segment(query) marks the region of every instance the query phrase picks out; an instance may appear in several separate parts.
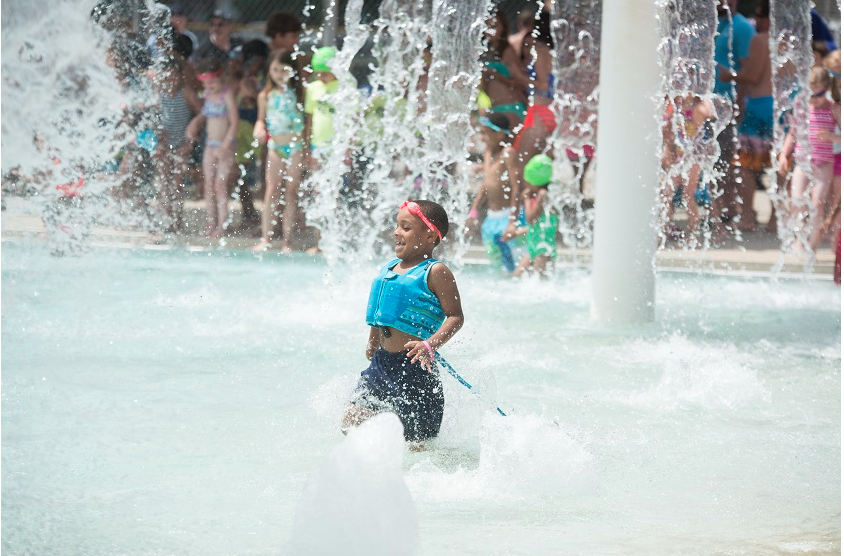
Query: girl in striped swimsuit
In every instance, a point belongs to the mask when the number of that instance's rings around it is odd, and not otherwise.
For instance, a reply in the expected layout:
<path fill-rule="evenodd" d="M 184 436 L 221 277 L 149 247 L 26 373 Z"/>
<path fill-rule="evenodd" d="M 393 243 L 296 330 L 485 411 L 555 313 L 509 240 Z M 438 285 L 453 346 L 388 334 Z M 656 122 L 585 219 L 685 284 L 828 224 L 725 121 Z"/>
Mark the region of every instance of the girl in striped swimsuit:
<path fill-rule="evenodd" d="M 189 82 L 185 74 L 187 56 L 175 45 L 171 36 L 170 44 L 175 46 L 165 54 L 161 77 L 159 81 L 160 137 L 156 154 L 157 163 L 156 167 L 160 191 L 160 200 L 166 217 L 165 232 L 177 233 L 182 227 L 182 209 L 185 184 L 189 169 L 188 165 L 192 144 L 187 138 L 187 127 L 194 115 L 201 110 L 202 105 L 195 89 Z"/>
<path fill-rule="evenodd" d="M 791 196 L 797 210 L 804 214 L 808 212 L 811 234 L 808 241 L 808 247 L 814 252 L 822 242 L 822 224 L 833 178 L 835 157 L 832 141 L 827 138 L 827 133 L 834 133 L 840 114 L 835 113 L 832 103 L 827 97 L 827 92 L 831 84 L 831 77 L 825 68 L 819 67 L 812 68 L 809 84 L 812 94 L 809 104 L 809 139 L 812 173 L 810 186 L 810 178 L 800 166 L 796 165 L 793 173 L 791 185 Z M 795 152 L 800 153 L 804 147 L 797 143 Z"/>

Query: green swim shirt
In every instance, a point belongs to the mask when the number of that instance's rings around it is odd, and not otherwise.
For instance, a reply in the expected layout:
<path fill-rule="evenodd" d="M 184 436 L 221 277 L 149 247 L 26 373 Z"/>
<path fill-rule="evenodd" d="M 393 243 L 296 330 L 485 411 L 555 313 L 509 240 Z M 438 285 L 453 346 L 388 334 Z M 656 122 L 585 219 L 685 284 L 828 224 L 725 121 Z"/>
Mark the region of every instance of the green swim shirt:
<path fill-rule="evenodd" d="M 311 135 L 311 146 L 320 147 L 330 143 L 334 136 L 333 119 L 334 107 L 322 98 L 329 94 L 334 93 L 338 90 L 339 83 L 336 79 L 327 83 L 317 80 L 310 83 L 306 86 L 304 111 L 312 116 Z"/>

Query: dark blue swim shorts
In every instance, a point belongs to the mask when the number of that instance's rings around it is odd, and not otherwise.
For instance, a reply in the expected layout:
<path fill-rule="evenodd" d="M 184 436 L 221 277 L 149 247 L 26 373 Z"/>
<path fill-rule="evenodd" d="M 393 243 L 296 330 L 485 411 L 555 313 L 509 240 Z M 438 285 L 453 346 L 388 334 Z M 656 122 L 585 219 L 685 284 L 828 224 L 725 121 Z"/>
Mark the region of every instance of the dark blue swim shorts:
<path fill-rule="evenodd" d="M 406 352 L 389 352 L 379 348 L 371 359 L 369 367 L 363 371 L 351 400 L 356 405 L 374 412 L 393 412 L 398 416 L 404 427 L 405 440 L 416 441 L 432 438 L 438 434 L 442 421 L 444 406 L 444 399 L 441 382 L 437 370 L 427 371 L 418 363 L 412 363 Z"/>

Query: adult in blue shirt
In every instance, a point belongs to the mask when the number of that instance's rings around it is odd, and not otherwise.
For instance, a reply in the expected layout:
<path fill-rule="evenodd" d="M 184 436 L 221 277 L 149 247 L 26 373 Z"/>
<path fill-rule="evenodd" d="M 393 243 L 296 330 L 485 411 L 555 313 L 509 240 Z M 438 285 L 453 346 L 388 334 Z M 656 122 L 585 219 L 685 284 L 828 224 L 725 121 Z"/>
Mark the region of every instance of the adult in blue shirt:
<path fill-rule="evenodd" d="M 725 70 L 734 74 L 741 70 L 743 61 L 749 56 L 751 38 L 755 35 L 755 30 L 750 22 L 737 11 L 737 0 L 723 0 L 718 9 L 718 22 L 717 33 L 714 39 L 714 59 L 716 66 L 715 71 L 716 75 Z M 732 228 L 739 217 L 740 210 L 738 201 L 739 193 L 737 189 L 737 169 L 733 161 L 736 151 L 736 127 L 739 121 L 731 121 L 718 137 L 721 153 L 719 161 L 716 167 L 723 175 L 719 180 L 718 187 L 724 193 L 716 198 L 714 209 L 717 215 Z M 715 79 L 714 92 L 733 101 L 738 103 L 740 112 L 736 120 L 740 120 L 743 111 L 744 85 L 738 85 L 733 81 L 722 81 Z M 748 202 L 752 208 L 752 198 Z"/>
<path fill-rule="evenodd" d="M 716 73 L 726 69 L 734 73 L 741 72 L 742 62 L 749 56 L 750 42 L 756 32 L 752 24 L 741 14 L 736 11 L 737 0 L 729 0 L 718 7 L 718 20 L 717 33 L 714 39 L 714 55 L 715 63 L 721 67 L 716 68 Z M 733 94 L 734 82 L 723 82 L 716 79 L 715 83 L 714 92 L 736 100 Z M 741 94 L 737 99 L 741 102 Z"/>

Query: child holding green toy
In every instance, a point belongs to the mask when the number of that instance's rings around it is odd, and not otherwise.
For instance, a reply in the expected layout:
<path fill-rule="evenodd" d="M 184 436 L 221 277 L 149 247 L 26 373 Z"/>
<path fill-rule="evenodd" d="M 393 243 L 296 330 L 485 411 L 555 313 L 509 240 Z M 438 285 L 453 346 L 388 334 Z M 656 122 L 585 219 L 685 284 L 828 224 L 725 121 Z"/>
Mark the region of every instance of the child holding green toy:
<path fill-rule="evenodd" d="M 541 153 L 531 158 L 525 166 L 524 175 L 525 186 L 521 200 L 524 208 L 527 227 L 517 228 L 515 221 L 511 223 L 510 232 L 514 235 L 525 235 L 528 252 L 512 276 L 519 276 L 527 270 L 533 270 L 543 277 L 547 277 L 547 266 L 557 258 L 556 239 L 559 222 L 559 215 L 555 209 L 547 204 L 547 188 L 552 178 L 552 160 L 546 155 Z"/>

